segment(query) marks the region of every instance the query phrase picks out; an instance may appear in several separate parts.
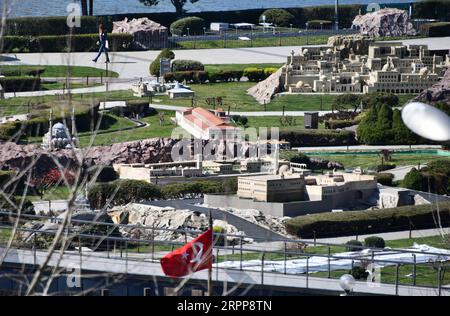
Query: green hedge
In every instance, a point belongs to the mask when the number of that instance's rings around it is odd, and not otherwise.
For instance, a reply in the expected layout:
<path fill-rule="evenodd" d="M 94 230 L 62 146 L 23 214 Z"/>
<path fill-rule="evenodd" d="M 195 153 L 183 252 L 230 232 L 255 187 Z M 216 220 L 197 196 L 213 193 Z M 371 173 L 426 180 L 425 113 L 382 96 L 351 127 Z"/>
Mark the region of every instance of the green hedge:
<path fill-rule="evenodd" d="M 237 70 L 233 70 L 235 71 L 227 71 L 209 72 L 209 81 L 210 83 L 223 82 L 240 81 L 243 76 L 244 71 Z"/>
<path fill-rule="evenodd" d="M 3 53 L 14 53 L 45 52 L 67 52 L 69 40 L 71 38 L 71 50 L 75 52 L 93 52 L 98 51 L 97 41 L 99 41 L 98 34 L 82 34 L 70 36 L 68 35 L 55 35 L 33 36 L 5 36 L 4 39 Z M 111 34 L 108 36 L 110 51 L 125 51 L 133 49 L 133 36 L 129 34 Z"/>
<path fill-rule="evenodd" d="M 200 196 L 207 193 L 211 194 L 214 193 L 229 192 L 231 187 L 235 187 L 236 183 L 230 184 L 230 182 L 212 181 L 204 180 L 185 183 L 176 183 L 165 185 L 155 185 L 144 181 L 134 180 L 117 180 L 107 183 L 99 183 L 95 185 L 89 190 L 88 197 L 89 201 L 94 208 L 101 209 L 108 203 L 111 205 L 122 205 L 133 202 L 137 202 L 154 199 L 164 198 L 164 199 L 193 197 Z"/>
<path fill-rule="evenodd" d="M 450 226 L 450 202 L 439 203 L 439 212 L 436 205 L 405 206 L 394 208 L 363 211 L 350 211 L 331 213 L 330 212 L 301 216 L 290 219 L 286 222 L 286 228 L 289 233 L 304 238 L 313 238 L 314 234 L 318 238 L 345 236 L 397 231 L 413 229 L 427 229 L 436 228 L 436 224 L 435 220 L 439 214 L 442 226 Z"/>
<path fill-rule="evenodd" d="M 424 24 L 420 26 L 420 31 L 421 35 L 425 36 L 434 37 L 439 37 L 450 36 L 450 22 L 438 22 L 436 23 L 432 23 Z"/>
<path fill-rule="evenodd" d="M 319 29 L 323 27 L 325 29 L 327 29 L 331 27 L 333 22 L 329 20 L 311 20 L 307 22 L 308 24 L 308 28 L 311 29 Z"/>
<path fill-rule="evenodd" d="M 174 22 L 170 25 L 170 32 L 174 35 L 180 36 L 187 35 L 188 31 L 187 29 L 189 28 L 189 35 L 201 35 L 204 33 L 204 29 L 202 28 L 206 27 L 206 23 L 204 19 L 198 17 L 192 16 L 194 17 L 189 17 L 183 18 Z"/>
<path fill-rule="evenodd" d="M 423 1 L 419 1 L 414 3 L 413 16 L 415 18 L 420 18 L 435 19 L 443 21 L 450 21 L 450 1 L 446 0 L 425 0 Z"/>
<path fill-rule="evenodd" d="M 21 66 L 19 67 L 15 66 L 4 65 L 0 66 L 0 74 L 6 76 L 16 76 L 14 77 L 21 76 L 38 76 L 42 75 L 45 71 L 46 70 L 44 67 L 34 66 Z"/>
<path fill-rule="evenodd" d="M 394 177 L 395 176 L 391 173 L 377 173 L 376 176 L 378 183 L 388 186 L 392 186 Z"/>
<path fill-rule="evenodd" d="M 133 116 L 139 114 L 137 115 L 144 116 L 148 116 L 156 114 L 158 112 L 153 108 L 151 108 L 148 101 L 140 100 L 128 100 L 125 107 L 115 107 L 110 110 L 112 113 L 118 116 Z"/>
<path fill-rule="evenodd" d="M 14 135 L 21 131 L 23 136 L 43 136 L 48 131 L 49 125 L 48 118 L 49 112 L 48 111 L 40 111 L 38 115 L 33 115 L 29 120 L 20 122 L 10 122 L 0 125 L 0 140 L 9 140 Z M 91 110 L 91 106 L 87 104 L 71 101 L 75 106 L 75 118 L 77 131 L 80 132 L 90 131 L 92 122 L 94 122 L 94 127 L 98 119 L 98 114 L 99 104 L 97 103 Z M 71 122 L 70 118 L 71 114 L 71 106 L 66 106 L 65 101 L 58 101 L 58 104 L 49 104 L 49 108 L 52 107 L 58 110 L 54 110 L 54 123 L 61 122 L 65 119 L 70 131 L 71 128 Z"/>
<path fill-rule="evenodd" d="M 150 200 L 161 197 L 161 192 L 159 187 L 153 184 L 148 183 L 144 181 L 134 180 L 117 180 L 107 183 L 102 183 L 96 184 L 88 191 L 88 199 L 92 207 L 96 209 L 102 209 L 108 205 L 112 206 L 115 205 L 122 205 L 134 202 L 139 202 L 147 200 Z"/>
<path fill-rule="evenodd" d="M 339 146 L 352 145 L 357 144 L 354 133 L 350 131 L 340 130 L 342 131 L 330 130 L 319 130 L 301 129 L 293 127 L 294 128 L 280 128 L 279 137 L 291 143 L 291 146 L 295 147 L 312 146 Z"/>
<path fill-rule="evenodd" d="M 52 35 L 65 35 L 69 33 L 69 29 L 66 24 L 67 16 L 60 16 L 58 17 L 28 17 L 7 19 L 6 24 L 5 35 L 25 36 Z M 150 19 L 167 27 L 180 18 L 175 12 L 156 12 L 154 13 L 132 13 L 92 17 L 86 16 L 81 18 L 81 28 L 74 28 L 75 34 L 93 34 L 98 32 L 98 24 L 102 21 L 110 33 L 112 30 L 112 22 L 122 20 L 126 17 L 130 20 L 134 18 L 148 17 Z M 251 23 L 258 24 L 262 13 L 268 9 L 249 9 L 247 10 L 217 11 L 211 11 L 188 13 L 186 15 L 194 15 L 204 20 L 206 26 L 213 22 L 221 21 L 229 23 L 238 23 L 244 21 Z M 285 9 L 294 16 L 293 25 L 303 27 L 307 21 L 312 20 L 322 19 L 334 21 L 334 5 L 325 6 L 303 7 Z M 354 18 L 365 5 L 339 5 L 339 18 L 341 27 L 350 27 Z M 427 12 L 418 17 L 434 17 L 431 15 L 447 16 L 449 10 L 437 10 L 431 14 Z M 425 6 L 420 3 L 415 3 L 415 10 L 419 10 L 423 11 L 433 6 Z M 445 1 L 437 1 L 442 3 L 446 5 Z"/>
<path fill-rule="evenodd" d="M 202 71 L 178 71 L 180 72 L 176 72 L 166 73 L 163 77 L 166 83 L 167 82 L 183 82 L 185 81 L 189 83 L 205 83 L 209 78 L 208 72 Z"/>
<path fill-rule="evenodd" d="M 38 77 L 27 76 L 19 77 L 0 77 L 0 82 L 5 92 L 13 92 L 32 91 L 36 91 L 40 90 L 41 86 L 41 79 Z"/>
<path fill-rule="evenodd" d="M 58 17 L 25 17 L 8 19 L 6 20 L 5 35 L 27 36 L 29 35 L 33 36 L 44 35 L 67 35 L 71 31 L 67 25 L 67 17 L 63 16 Z M 81 19 L 81 28 L 76 27 L 72 30 L 75 34 L 83 34 L 98 33 L 98 28 L 99 20 L 97 17 L 89 16 L 83 16 Z"/>
<path fill-rule="evenodd" d="M 201 62 L 193 60 L 174 60 L 172 63 L 172 72 L 187 71 L 204 71 L 204 66 Z"/>

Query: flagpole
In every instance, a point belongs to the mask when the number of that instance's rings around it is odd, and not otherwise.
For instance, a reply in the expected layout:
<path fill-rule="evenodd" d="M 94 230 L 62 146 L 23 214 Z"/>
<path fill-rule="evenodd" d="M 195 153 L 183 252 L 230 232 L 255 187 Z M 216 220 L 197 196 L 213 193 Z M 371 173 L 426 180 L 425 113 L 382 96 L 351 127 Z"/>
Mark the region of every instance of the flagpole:
<path fill-rule="evenodd" d="M 212 239 L 210 251 L 211 260 L 212 260 L 213 252 L 213 245 L 214 241 L 213 230 L 213 226 L 212 213 L 210 209 L 209 216 L 209 229 L 211 229 L 212 234 L 211 232 Z M 208 268 L 208 285 L 207 283 L 208 291 L 208 296 L 212 296 L 212 264 L 211 267 Z"/>

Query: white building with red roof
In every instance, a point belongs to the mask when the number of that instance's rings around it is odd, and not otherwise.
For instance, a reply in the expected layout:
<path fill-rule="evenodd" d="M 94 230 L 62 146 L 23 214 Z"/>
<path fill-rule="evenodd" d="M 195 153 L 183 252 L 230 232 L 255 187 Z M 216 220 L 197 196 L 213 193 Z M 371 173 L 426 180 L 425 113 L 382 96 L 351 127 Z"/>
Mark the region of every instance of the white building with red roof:
<path fill-rule="evenodd" d="M 199 107 L 191 108 L 181 111 L 176 111 L 176 123 L 196 138 L 206 140 L 215 139 L 236 140 L 240 140 L 241 129 L 238 128 L 229 123 L 229 117 L 225 115 L 225 113 L 222 109 L 216 110 L 210 110 Z"/>

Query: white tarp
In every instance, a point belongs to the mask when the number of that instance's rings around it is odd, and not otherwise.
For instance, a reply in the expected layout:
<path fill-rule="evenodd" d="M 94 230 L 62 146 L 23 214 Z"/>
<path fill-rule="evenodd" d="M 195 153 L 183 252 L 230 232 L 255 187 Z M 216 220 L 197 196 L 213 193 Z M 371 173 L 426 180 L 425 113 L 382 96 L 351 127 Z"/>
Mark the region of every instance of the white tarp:
<path fill-rule="evenodd" d="M 397 251 L 378 251 L 374 253 L 375 266 L 383 267 L 395 265 L 395 262 L 414 264 L 414 254 L 416 264 L 438 261 L 446 261 L 450 260 L 450 250 L 436 248 L 426 245 L 421 245 L 415 244 L 410 248 L 404 249 L 415 253 L 400 253 Z M 311 273 L 324 271 L 328 271 L 328 257 L 311 256 L 307 264 L 307 259 L 297 259 L 285 260 L 264 260 L 264 271 L 269 272 L 284 272 L 286 266 L 286 272 L 290 274 L 301 274 L 306 272 L 308 263 L 308 271 Z M 351 269 L 352 265 L 352 260 L 354 266 L 358 265 L 362 260 L 371 261 L 372 255 L 371 251 L 363 250 L 363 251 L 332 254 L 341 258 L 330 258 L 330 270 L 340 270 Z M 242 268 L 246 270 L 261 271 L 261 259 L 242 261 Z M 240 261 L 227 261 L 218 264 L 218 267 L 239 269 L 241 265 Z M 379 260 L 396 261 L 394 262 L 375 261 Z"/>

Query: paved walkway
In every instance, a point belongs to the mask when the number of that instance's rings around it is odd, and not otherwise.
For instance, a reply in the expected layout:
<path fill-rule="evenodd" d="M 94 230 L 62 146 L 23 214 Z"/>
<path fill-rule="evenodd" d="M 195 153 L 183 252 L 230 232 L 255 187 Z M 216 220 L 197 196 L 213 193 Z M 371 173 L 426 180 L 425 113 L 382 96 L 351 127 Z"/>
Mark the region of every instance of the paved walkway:
<path fill-rule="evenodd" d="M 410 172 L 412 168 L 421 169 L 427 165 L 425 164 L 420 164 L 420 166 L 418 165 L 411 165 L 403 166 L 388 170 L 382 171 L 379 173 L 390 173 L 394 175 L 394 179 L 392 180 L 397 181 L 402 180 L 405 178 L 406 174 Z"/>
<path fill-rule="evenodd" d="M 216 49 L 176 50 L 175 53 L 177 59 L 192 59 L 197 60 L 205 64 L 240 64 L 263 63 L 284 63 L 292 50 L 296 51 L 302 46 L 282 46 L 277 47 L 238 48 Z M 112 62 L 108 69 L 119 73 L 121 78 L 135 79 L 142 77 L 144 78 L 149 76 L 149 66 L 159 53 L 159 51 L 141 51 L 137 52 L 116 52 L 110 53 Z M 60 65 L 93 66 L 101 68 L 105 67 L 103 56 L 98 63 L 91 62 L 96 53 L 30 53 L 28 54 L 7 54 L 8 57 L 16 58 L 19 60 L 4 62 L 11 64 L 18 63 L 38 65 Z M 403 40 L 402 42 L 409 44 L 428 44 L 430 49 L 450 49 L 450 37 L 437 37 L 435 38 L 426 38 Z"/>

